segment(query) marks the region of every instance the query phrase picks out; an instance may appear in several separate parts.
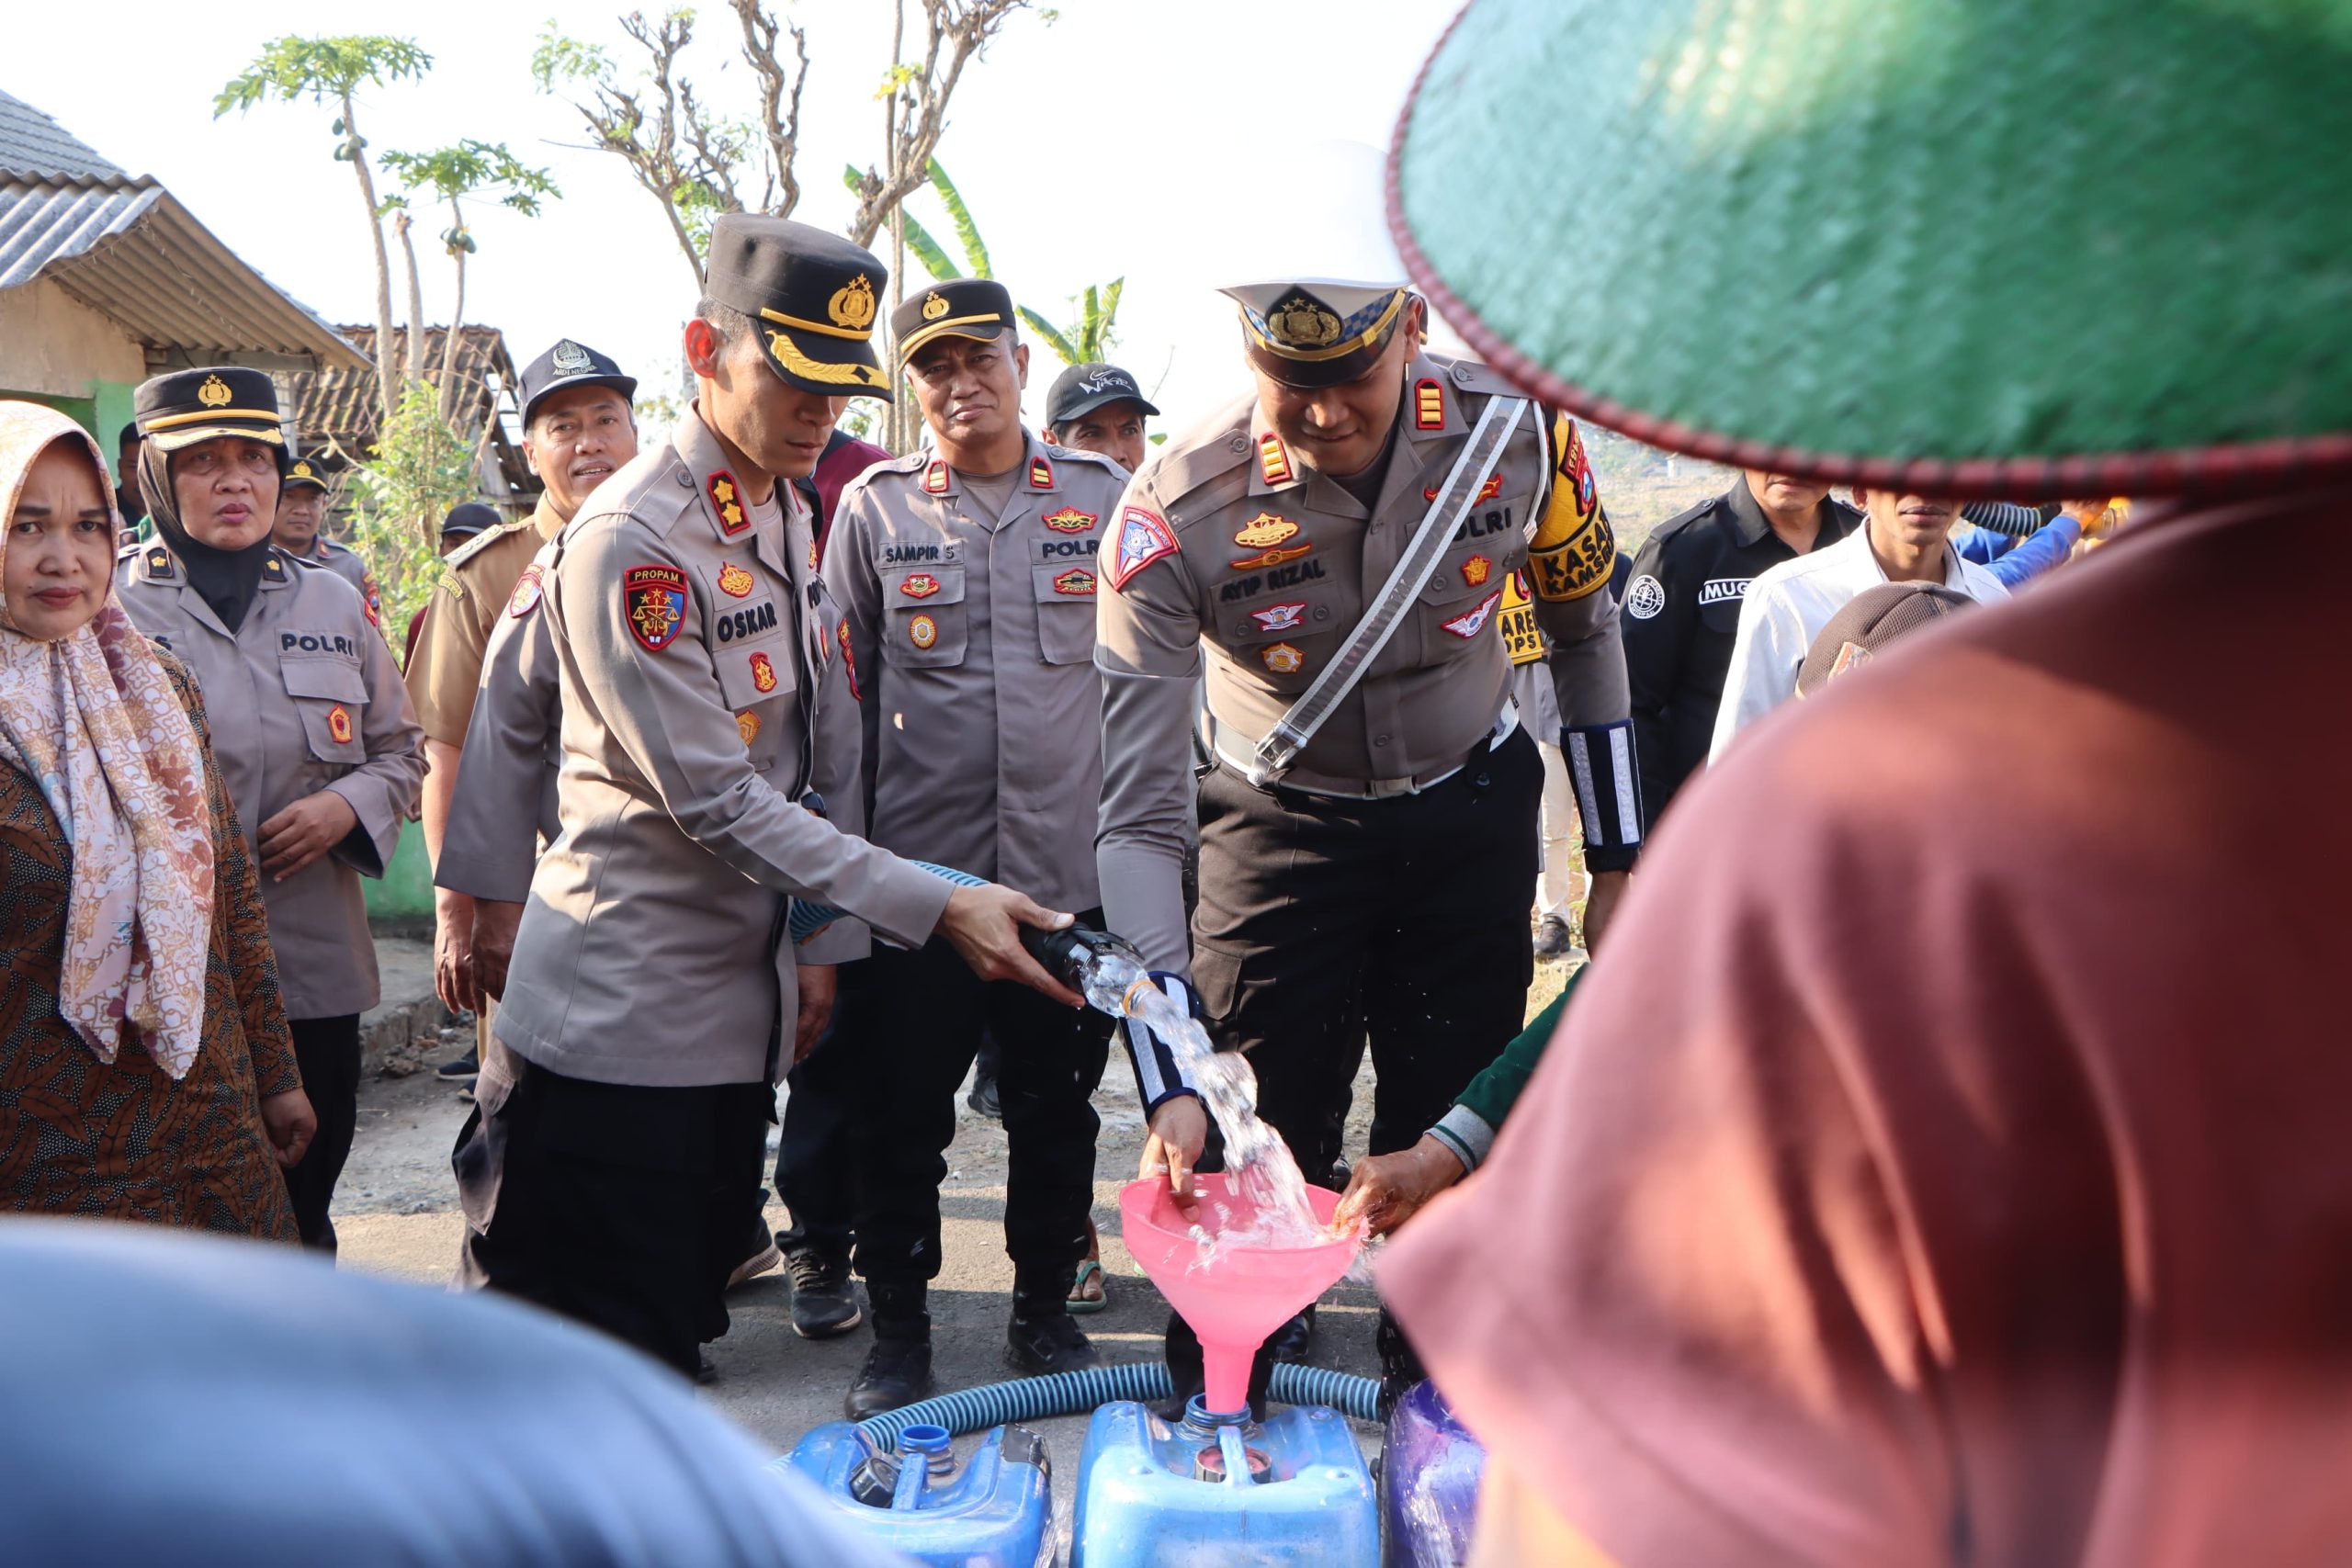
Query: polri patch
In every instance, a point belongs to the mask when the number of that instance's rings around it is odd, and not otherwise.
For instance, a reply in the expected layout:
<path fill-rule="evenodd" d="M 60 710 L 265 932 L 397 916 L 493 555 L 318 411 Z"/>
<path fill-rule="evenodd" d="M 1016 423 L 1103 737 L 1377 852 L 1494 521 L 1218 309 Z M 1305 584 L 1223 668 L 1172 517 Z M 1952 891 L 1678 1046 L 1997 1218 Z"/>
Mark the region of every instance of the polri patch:
<path fill-rule="evenodd" d="M 520 618 L 530 614 L 539 604 L 544 590 L 544 571 L 538 564 L 534 563 L 526 567 L 510 595 L 506 611 L 511 617 Z"/>
<path fill-rule="evenodd" d="M 1270 671 L 1279 674 L 1295 673 L 1303 665 L 1306 660 L 1301 650 L 1288 642 L 1277 642 L 1267 647 L 1261 653 L 1261 660 Z"/>
<path fill-rule="evenodd" d="M 928 615 L 917 614 L 909 622 L 909 637 L 912 645 L 919 649 L 928 649 L 935 644 L 938 635 L 937 623 Z"/>
<path fill-rule="evenodd" d="M 329 730 L 332 738 L 337 744 L 348 744 L 353 737 L 353 725 L 349 711 L 339 703 L 330 709 L 327 717 Z"/>
<path fill-rule="evenodd" d="M 854 701 L 862 701 L 862 694 L 856 671 L 849 625 L 845 619 L 839 625 L 837 637 L 844 661 L 845 670 Z"/>
<path fill-rule="evenodd" d="M 1483 555 L 1473 555 L 1462 563 L 1460 570 L 1465 584 L 1474 587 L 1482 585 L 1488 581 L 1493 567 L 1490 558 Z"/>
<path fill-rule="evenodd" d="M 749 663 L 754 688 L 763 694 L 773 692 L 777 684 L 777 676 L 770 656 L 764 652 L 755 652 L 751 655 Z"/>
<path fill-rule="evenodd" d="M 622 578 L 623 613 L 632 636 L 650 651 L 662 651 L 677 638 L 690 600 L 686 573 L 674 566 L 648 564 L 628 568 Z"/>
<path fill-rule="evenodd" d="M 1067 506 L 1056 513 L 1043 516 L 1040 521 L 1048 528 L 1062 533 L 1079 533 L 1092 530 L 1098 523 L 1098 514 L 1082 512 L 1073 507 Z"/>
<path fill-rule="evenodd" d="M 751 520 L 741 502 L 740 487 L 731 473 L 722 469 L 710 474 L 707 481 L 709 498 L 724 536 L 730 537 L 740 535 L 751 526 Z"/>
<path fill-rule="evenodd" d="M 1415 412 L 1416 428 L 1421 431 L 1442 430 L 1446 423 L 1442 382 L 1434 378 L 1423 378 L 1415 383 Z"/>
<path fill-rule="evenodd" d="M 762 728 L 762 722 L 756 712 L 746 710 L 736 715 L 736 720 L 741 739 L 747 750 L 755 739 Z"/>
<path fill-rule="evenodd" d="M 1474 609 L 1442 622 L 1443 628 L 1452 635 L 1466 640 L 1474 637 L 1483 631 L 1500 601 L 1501 595 L 1499 589 L 1486 597 Z"/>
<path fill-rule="evenodd" d="M 734 562 L 728 562 L 722 566 L 717 580 L 719 590 L 729 596 L 740 598 L 749 596 L 754 585 L 754 579 L 751 573 Z"/>
<path fill-rule="evenodd" d="M 901 594 L 907 598 L 920 600 L 933 596 L 941 591 L 942 583 L 933 574 L 918 572 L 908 575 L 899 584 Z"/>
<path fill-rule="evenodd" d="M 1082 570 L 1073 569 L 1060 574 L 1052 580 L 1057 593 L 1071 596 L 1092 596 L 1098 592 L 1095 574 Z"/>
<path fill-rule="evenodd" d="M 1177 552 L 1178 543 L 1167 522 L 1142 507 L 1130 505 L 1123 508 L 1114 564 L 1109 573 L 1112 586 L 1119 590 L 1141 570 L 1156 560 Z"/>

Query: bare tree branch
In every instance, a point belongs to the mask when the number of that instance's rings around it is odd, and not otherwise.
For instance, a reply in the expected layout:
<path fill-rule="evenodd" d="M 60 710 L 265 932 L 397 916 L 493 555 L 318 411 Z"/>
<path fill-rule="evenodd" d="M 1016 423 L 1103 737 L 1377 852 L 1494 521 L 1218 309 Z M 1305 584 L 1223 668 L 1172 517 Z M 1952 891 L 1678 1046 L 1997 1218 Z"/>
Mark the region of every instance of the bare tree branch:
<path fill-rule="evenodd" d="M 788 28 L 797 65 L 788 72 L 775 53 L 780 27 L 757 0 L 732 0 L 743 34 L 743 56 L 760 81 L 759 126 L 767 145 L 769 183 L 764 209 L 776 216 L 788 216 L 797 205 L 801 190 L 795 171 L 802 94 L 809 66 L 806 31 L 797 25 Z"/>
<path fill-rule="evenodd" d="M 1027 7 L 1028 0 L 921 0 L 925 33 L 924 57 L 918 68 L 895 60 L 885 92 L 890 106 L 885 162 L 879 174 L 869 168 L 860 182 L 858 207 L 848 233 L 856 243 L 868 246 L 898 204 L 927 181 L 930 160 L 946 126 L 946 110 L 967 62 L 982 52 L 1014 11 Z"/>

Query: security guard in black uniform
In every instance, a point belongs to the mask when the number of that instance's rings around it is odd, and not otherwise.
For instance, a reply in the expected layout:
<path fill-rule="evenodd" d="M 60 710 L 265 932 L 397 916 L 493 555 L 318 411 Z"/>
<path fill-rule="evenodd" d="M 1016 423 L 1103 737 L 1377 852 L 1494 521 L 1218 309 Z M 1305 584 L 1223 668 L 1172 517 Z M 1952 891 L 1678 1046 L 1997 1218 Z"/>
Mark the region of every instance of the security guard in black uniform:
<path fill-rule="evenodd" d="M 1654 825 L 1668 800 L 1707 760 L 1747 584 L 1769 567 L 1844 539 L 1860 522 L 1860 514 L 1829 496 L 1826 486 L 1761 470 L 1746 470 L 1727 492 L 1679 513 L 1657 528 L 1638 553 L 1622 606 L 1623 641 L 1641 773 L 1641 794 L 1645 829 Z"/>

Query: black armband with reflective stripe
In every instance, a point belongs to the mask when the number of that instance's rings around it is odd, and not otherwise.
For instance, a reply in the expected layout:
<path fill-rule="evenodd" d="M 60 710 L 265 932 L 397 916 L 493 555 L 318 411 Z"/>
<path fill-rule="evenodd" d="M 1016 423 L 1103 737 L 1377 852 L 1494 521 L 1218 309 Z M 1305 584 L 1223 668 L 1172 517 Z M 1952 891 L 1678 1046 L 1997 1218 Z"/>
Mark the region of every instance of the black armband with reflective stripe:
<path fill-rule="evenodd" d="M 1630 719 L 1606 725 L 1563 729 L 1562 743 L 1581 820 L 1588 870 L 1598 872 L 1630 870 L 1637 858 L 1642 839 L 1643 812 L 1634 729 Z"/>

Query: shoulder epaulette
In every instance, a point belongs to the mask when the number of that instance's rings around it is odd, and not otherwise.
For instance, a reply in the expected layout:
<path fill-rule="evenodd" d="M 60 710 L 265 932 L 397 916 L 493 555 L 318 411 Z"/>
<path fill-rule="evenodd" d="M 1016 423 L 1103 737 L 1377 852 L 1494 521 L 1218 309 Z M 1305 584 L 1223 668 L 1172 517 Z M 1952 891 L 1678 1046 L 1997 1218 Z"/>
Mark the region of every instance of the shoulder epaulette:
<path fill-rule="evenodd" d="M 445 568 L 452 572 L 478 555 L 492 543 L 519 530 L 532 525 L 530 518 L 504 522 L 493 528 L 483 531 L 452 551 L 444 559 Z"/>
<path fill-rule="evenodd" d="M 1151 480 L 1156 494 L 1167 506 L 1175 507 L 1182 497 L 1220 477 L 1255 461 L 1255 449 L 1249 434 L 1254 398 L 1243 398 L 1205 424 L 1170 440 L 1146 462 L 1140 475 Z"/>
<path fill-rule="evenodd" d="M 1487 395 L 1525 396 L 1524 392 L 1498 372 L 1482 362 L 1464 358 L 1456 359 L 1430 354 L 1428 360 L 1443 370 L 1450 384 L 1460 391 Z"/>
<path fill-rule="evenodd" d="M 1072 461 L 1116 469 L 1120 467 L 1114 459 L 1101 453 L 1046 444 L 1043 448 L 1046 455 L 1054 461 Z"/>

